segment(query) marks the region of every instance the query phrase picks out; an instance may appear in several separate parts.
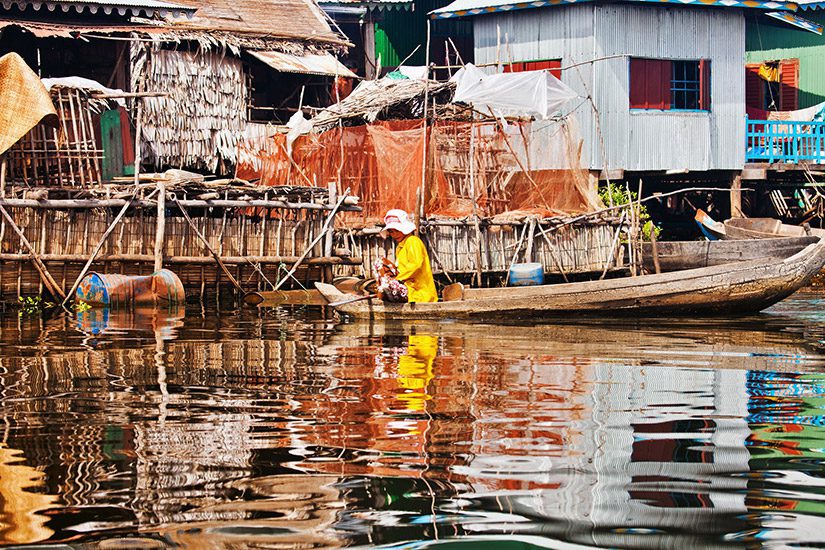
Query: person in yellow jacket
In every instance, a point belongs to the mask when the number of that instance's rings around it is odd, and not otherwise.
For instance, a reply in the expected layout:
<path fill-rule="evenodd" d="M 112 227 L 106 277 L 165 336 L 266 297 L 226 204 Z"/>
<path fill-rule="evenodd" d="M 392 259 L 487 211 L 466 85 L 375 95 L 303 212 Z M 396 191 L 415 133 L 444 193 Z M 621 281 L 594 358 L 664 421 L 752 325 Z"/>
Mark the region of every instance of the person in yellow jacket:
<path fill-rule="evenodd" d="M 437 302 L 438 298 L 430 264 L 429 256 L 422 240 L 414 234 L 415 226 L 405 211 L 394 209 L 387 212 L 384 218 L 385 227 L 384 234 L 388 235 L 396 241 L 396 264 L 398 271 L 396 279 L 404 284 L 407 289 L 407 302 Z"/>

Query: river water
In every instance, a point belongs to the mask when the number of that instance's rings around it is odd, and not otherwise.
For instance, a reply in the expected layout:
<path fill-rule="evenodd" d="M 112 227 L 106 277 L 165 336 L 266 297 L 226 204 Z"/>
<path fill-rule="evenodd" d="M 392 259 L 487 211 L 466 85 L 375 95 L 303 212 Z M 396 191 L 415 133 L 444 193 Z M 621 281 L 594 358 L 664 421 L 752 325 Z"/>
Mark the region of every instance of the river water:
<path fill-rule="evenodd" d="M 369 545 L 416 548 L 457 542 L 470 548 L 607 547 L 639 548 L 825 545 L 825 321 L 822 297 L 812 291 L 795 295 L 762 315 L 739 319 L 619 321 L 522 326 L 448 322 L 379 326 L 342 322 L 319 307 L 224 311 L 189 308 L 183 317 L 144 312 L 122 315 L 91 311 L 74 317 L 4 314 L 0 319 L 0 544 L 90 544 L 106 548 L 331 547 Z"/>

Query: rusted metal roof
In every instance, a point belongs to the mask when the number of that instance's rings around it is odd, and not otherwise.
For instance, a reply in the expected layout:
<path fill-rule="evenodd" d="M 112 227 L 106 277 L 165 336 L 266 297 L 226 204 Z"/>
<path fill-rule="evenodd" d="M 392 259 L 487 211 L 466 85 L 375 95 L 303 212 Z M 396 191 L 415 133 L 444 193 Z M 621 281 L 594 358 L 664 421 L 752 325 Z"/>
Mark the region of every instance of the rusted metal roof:
<path fill-rule="evenodd" d="M 351 71 L 330 54 L 312 55 L 293 55 L 275 51 L 248 51 L 251 55 L 276 70 L 282 72 L 331 76 L 340 76 L 352 78 L 357 78 L 356 74 Z"/>
<path fill-rule="evenodd" d="M 121 15 L 130 14 L 136 16 L 143 14 L 149 16 L 156 14 L 163 16 L 193 15 L 198 7 L 162 0 L 27 0 L 2 0 L 3 9 L 10 10 L 13 5 L 22 10 L 30 7 L 37 11 L 67 13 L 71 11 L 94 14 L 101 12 L 106 14 L 117 13 Z"/>

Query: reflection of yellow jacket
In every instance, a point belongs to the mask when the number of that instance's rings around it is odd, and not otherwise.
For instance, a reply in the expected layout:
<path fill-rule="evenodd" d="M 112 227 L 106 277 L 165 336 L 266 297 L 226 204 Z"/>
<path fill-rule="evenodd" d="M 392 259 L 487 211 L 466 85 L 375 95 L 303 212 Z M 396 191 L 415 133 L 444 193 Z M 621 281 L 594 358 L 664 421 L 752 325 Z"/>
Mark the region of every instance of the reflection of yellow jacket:
<path fill-rule="evenodd" d="M 420 411 L 425 410 L 425 402 L 431 398 L 426 388 L 434 377 L 433 364 L 438 352 L 438 337 L 430 335 L 410 335 L 407 353 L 398 358 L 398 376 L 397 380 L 399 387 L 407 391 L 400 393 L 398 398 L 405 402 L 409 410 Z"/>
<path fill-rule="evenodd" d="M 408 302 L 437 302 L 438 298 L 432 273 L 428 254 L 425 245 L 418 236 L 408 235 L 396 247 L 396 264 L 398 268 L 397 279 L 406 285 L 408 292 Z"/>

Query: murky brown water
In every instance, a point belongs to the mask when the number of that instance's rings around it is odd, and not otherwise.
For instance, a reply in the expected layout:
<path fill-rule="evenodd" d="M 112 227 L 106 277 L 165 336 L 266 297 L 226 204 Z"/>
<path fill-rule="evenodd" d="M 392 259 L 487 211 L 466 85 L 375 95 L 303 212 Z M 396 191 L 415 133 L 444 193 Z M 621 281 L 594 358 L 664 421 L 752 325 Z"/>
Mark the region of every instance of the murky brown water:
<path fill-rule="evenodd" d="M 0 543 L 91 543 L 107 547 L 326 547 L 373 544 L 420 548 L 427 541 L 466 541 L 467 547 L 501 547 L 504 540 L 559 548 L 559 543 L 632 548 L 825 544 L 825 314 L 819 294 L 801 294 L 760 316 L 734 320 L 507 326 L 450 323 L 383 326 L 337 323 L 316 307 L 222 312 L 189 309 L 182 320 L 144 312 L 126 317 L 89 312 L 78 319 L 4 315 L 0 323 Z"/>

